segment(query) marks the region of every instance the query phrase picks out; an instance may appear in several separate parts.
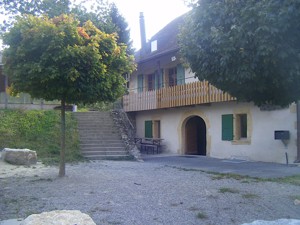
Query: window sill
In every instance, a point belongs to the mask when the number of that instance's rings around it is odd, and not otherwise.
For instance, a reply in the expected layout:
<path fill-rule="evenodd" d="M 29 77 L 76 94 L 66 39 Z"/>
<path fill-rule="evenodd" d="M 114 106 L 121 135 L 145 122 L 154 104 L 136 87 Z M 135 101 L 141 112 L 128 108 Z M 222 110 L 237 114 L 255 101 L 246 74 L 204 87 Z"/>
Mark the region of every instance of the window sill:
<path fill-rule="evenodd" d="M 250 145 L 251 144 L 251 140 L 249 139 L 240 139 L 238 140 L 234 140 L 230 142 L 234 145 Z"/>

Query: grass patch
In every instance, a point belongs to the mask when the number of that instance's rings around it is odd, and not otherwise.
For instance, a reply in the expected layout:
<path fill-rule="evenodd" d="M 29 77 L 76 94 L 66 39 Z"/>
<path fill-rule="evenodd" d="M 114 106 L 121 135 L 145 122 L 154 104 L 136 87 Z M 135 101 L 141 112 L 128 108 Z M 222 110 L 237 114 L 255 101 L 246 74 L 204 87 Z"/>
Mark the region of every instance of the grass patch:
<path fill-rule="evenodd" d="M 209 217 L 203 212 L 198 212 L 196 216 L 198 219 L 206 219 Z"/>
<path fill-rule="evenodd" d="M 21 110 L 0 110 L 0 149 L 7 148 L 27 148 L 36 151 L 39 159 L 46 164 L 51 164 L 59 162 L 60 154 L 60 139 L 61 135 L 60 126 L 60 112 L 52 110 Z M 81 156 L 79 146 L 79 137 L 77 127 L 77 123 L 71 112 L 66 112 L 66 162 L 78 161 L 82 159 Z"/>
<path fill-rule="evenodd" d="M 297 199 L 300 200 L 300 195 L 294 195 L 289 197 L 293 200 Z"/>
<path fill-rule="evenodd" d="M 265 179 L 266 181 L 277 182 L 281 183 L 290 184 L 298 186 L 300 186 L 300 174 L 298 175 L 290 176 L 282 178 L 275 178 L 269 179 Z"/>
<path fill-rule="evenodd" d="M 180 171 L 193 172 L 201 172 L 212 175 L 211 178 L 213 180 L 230 179 L 234 179 L 240 181 L 242 182 L 240 183 L 260 182 L 273 182 L 289 184 L 300 186 L 300 174 L 281 178 L 262 178 L 252 177 L 245 175 L 234 174 L 226 173 L 222 173 L 207 171 L 196 169 L 190 168 L 186 168 L 173 166 L 169 166 L 169 167 L 180 170 Z"/>
<path fill-rule="evenodd" d="M 281 178 L 261 178 L 246 176 L 235 174 L 225 174 L 213 172 L 208 172 L 206 173 L 214 175 L 212 177 L 213 180 L 230 179 L 233 179 L 241 181 L 242 183 L 259 182 L 273 182 L 289 184 L 300 186 L 300 174 Z"/>
<path fill-rule="evenodd" d="M 219 191 L 219 193 L 239 193 L 239 190 L 231 188 L 223 187 L 225 188 L 220 188 Z"/>
<path fill-rule="evenodd" d="M 233 174 L 225 173 L 227 174 L 212 172 L 208 173 L 213 175 L 212 178 L 213 180 L 230 179 L 241 180 L 243 182 L 247 181 L 246 182 L 250 179 L 253 179 L 250 177 L 245 175 Z"/>
<path fill-rule="evenodd" d="M 246 199 L 254 199 L 259 198 L 259 196 L 255 194 L 247 193 L 249 194 L 243 194 L 242 197 Z"/>

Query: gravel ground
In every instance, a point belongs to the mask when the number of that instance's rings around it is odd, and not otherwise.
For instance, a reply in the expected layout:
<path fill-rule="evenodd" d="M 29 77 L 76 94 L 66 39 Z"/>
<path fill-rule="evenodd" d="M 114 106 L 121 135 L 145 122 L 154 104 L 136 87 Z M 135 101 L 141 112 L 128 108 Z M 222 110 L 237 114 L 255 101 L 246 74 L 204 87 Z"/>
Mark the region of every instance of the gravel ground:
<path fill-rule="evenodd" d="M 90 215 L 97 225 L 152 225 L 161 224 L 184 225 L 203 224 L 207 225 L 248 223 L 258 219 L 269 220 L 276 220 L 282 218 L 300 219 L 300 205 L 294 205 L 295 198 L 300 198 L 300 187 L 292 185 L 258 181 L 251 179 L 236 180 L 232 179 L 216 179 L 215 175 L 187 169 L 180 169 L 155 163 L 118 161 L 99 161 L 97 162 L 82 163 L 75 165 L 67 165 L 65 178 L 58 178 L 58 168 L 39 165 L 30 168 L 11 166 L 1 162 L 0 167 L 0 221 L 15 218 L 24 218 L 31 214 L 46 211 L 67 209 L 72 210 L 79 210 Z"/>

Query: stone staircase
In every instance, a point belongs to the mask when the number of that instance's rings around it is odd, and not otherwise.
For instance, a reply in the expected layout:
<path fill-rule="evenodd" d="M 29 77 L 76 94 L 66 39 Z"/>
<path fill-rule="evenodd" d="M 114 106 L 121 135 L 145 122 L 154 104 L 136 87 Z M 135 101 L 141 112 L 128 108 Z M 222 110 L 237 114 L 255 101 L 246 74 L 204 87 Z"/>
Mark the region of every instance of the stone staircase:
<path fill-rule="evenodd" d="M 115 126 L 113 119 L 111 117 L 110 112 L 98 112 L 78 112 L 74 113 L 78 121 L 78 127 L 80 139 L 80 146 L 82 154 L 85 158 L 90 160 L 111 159 L 121 159 L 129 157 L 129 155 L 125 149 L 125 145 L 120 136 L 119 131 Z"/>

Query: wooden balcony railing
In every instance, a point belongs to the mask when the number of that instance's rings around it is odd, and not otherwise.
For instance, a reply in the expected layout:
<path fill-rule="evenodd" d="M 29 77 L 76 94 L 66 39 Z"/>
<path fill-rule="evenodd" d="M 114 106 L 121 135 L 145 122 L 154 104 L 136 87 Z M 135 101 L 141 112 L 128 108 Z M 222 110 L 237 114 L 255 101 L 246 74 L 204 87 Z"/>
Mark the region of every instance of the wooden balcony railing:
<path fill-rule="evenodd" d="M 201 82 L 196 82 L 170 87 L 163 88 L 159 90 L 150 91 L 139 93 L 131 93 L 123 97 L 123 107 L 126 112 L 148 110 L 166 108 L 185 106 L 192 105 L 202 104 L 215 102 L 219 102 L 232 101 L 237 99 L 218 89 L 206 81 Z"/>

